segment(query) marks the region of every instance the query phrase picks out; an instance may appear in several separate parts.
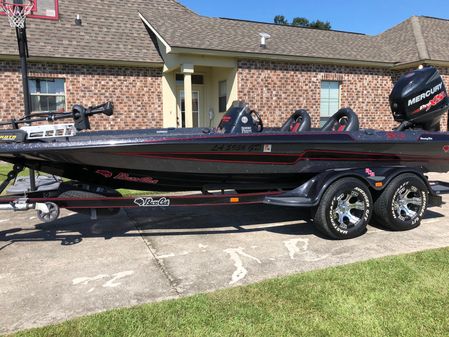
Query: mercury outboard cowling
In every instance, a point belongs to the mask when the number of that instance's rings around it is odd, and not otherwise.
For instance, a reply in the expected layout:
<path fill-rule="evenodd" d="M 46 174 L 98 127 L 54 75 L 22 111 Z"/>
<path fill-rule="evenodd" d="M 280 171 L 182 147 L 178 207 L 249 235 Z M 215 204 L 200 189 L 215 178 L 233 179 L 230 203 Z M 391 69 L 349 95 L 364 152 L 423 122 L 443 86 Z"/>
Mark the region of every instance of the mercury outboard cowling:
<path fill-rule="evenodd" d="M 443 80 L 438 71 L 432 67 L 427 67 L 409 73 L 401 77 L 394 87 L 390 97 L 390 104 L 395 121 L 402 123 L 397 129 L 397 131 L 403 131 L 407 129 L 420 129 L 428 131 L 440 131 L 440 121 L 443 115 L 448 112 L 449 106 L 449 100 Z"/>

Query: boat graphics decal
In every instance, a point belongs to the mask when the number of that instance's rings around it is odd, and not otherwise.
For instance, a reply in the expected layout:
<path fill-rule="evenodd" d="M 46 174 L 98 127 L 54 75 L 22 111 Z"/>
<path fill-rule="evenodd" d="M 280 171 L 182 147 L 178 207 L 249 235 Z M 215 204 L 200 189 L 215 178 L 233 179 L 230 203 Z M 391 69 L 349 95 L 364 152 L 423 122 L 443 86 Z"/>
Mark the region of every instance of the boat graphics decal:
<path fill-rule="evenodd" d="M 404 140 L 406 137 L 406 135 L 402 133 L 390 131 L 386 133 L 387 140 Z"/>
<path fill-rule="evenodd" d="M 17 139 L 17 136 L 12 134 L 8 134 L 10 135 L 0 135 L 0 140 L 13 141 Z"/>
<path fill-rule="evenodd" d="M 447 95 L 445 94 L 447 93 L 443 91 L 435 96 L 430 102 L 424 105 L 421 105 L 420 108 L 419 108 L 413 112 L 415 114 L 423 110 L 428 111 L 434 106 L 435 106 L 442 101 Z"/>
<path fill-rule="evenodd" d="M 301 161 L 360 161 L 364 162 L 368 161 L 401 162 L 425 162 L 443 160 L 447 160 L 447 158 L 440 155 L 433 156 L 387 153 L 362 152 L 350 151 L 321 150 L 307 150 L 297 153 L 284 153 L 230 152 L 126 152 L 116 153 L 117 156 L 124 156 L 148 158 L 164 160 L 182 160 L 208 162 L 233 163 L 261 164 L 280 165 L 293 165 Z"/>
<path fill-rule="evenodd" d="M 376 175 L 376 173 L 369 168 L 366 168 L 365 172 L 368 176 L 373 177 L 377 176 Z"/>
<path fill-rule="evenodd" d="M 159 180 L 155 179 L 151 177 L 133 177 L 128 174 L 129 173 L 120 172 L 119 174 L 115 175 L 111 172 L 107 170 L 97 170 L 96 173 L 106 178 L 111 178 L 115 180 L 125 181 L 137 183 L 141 183 L 155 185 L 159 183 Z"/>
<path fill-rule="evenodd" d="M 134 199 L 134 203 L 140 207 L 169 207 L 170 205 L 170 199 L 163 197 L 159 199 L 154 199 L 151 197 L 142 197 Z"/>

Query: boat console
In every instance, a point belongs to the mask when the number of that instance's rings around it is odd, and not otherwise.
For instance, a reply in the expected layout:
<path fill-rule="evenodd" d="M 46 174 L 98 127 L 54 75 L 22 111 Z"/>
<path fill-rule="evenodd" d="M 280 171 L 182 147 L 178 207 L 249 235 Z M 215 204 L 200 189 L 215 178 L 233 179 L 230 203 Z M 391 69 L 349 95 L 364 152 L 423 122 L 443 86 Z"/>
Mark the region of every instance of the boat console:
<path fill-rule="evenodd" d="M 333 115 L 329 119 L 321 129 L 312 129 L 311 124 L 312 124 L 310 114 L 304 109 L 298 110 L 290 116 L 280 129 L 270 129 L 270 131 L 276 130 L 277 131 L 298 133 L 311 131 L 334 132 L 353 132 L 359 130 L 359 120 L 355 112 L 350 108 L 342 108 Z M 222 119 L 217 129 L 217 133 L 230 134 L 247 134 L 261 132 L 263 131 L 263 123 L 259 114 L 254 110 L 250 110 L 249 105 L 242 101 L 235 101 Z"/>
<path fill-rule="evenodd" d="M 254 110 L 250 110 L 249 105 L 242 101 L 235 101 L 232 106 L 227 112 L 222 119 L 217 129 L 217 133 L 232 134 L 237 133 L 248 134 L 263 131 L 263 123 L 261 118 L 259 114 Z"/>

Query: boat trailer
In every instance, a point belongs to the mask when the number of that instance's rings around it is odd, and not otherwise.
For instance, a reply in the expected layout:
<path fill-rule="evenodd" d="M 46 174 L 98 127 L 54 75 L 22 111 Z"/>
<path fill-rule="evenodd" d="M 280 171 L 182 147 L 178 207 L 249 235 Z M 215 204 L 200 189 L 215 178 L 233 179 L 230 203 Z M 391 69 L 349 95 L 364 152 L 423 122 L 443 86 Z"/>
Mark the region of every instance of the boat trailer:
<path fill-rule="evenodd" d="M 443 205 L 441 194 L 449 194 L 449 183 L 438 181 L 430 181 L 419 171 L 404 167 L 379 167 L 375 176 L 370 169 L 330 170 L 317 175 L 297 188 L 289 191 L 266 191 L 246 193 L 239 193 L 233 190 L 220 190 L 212 193 L 206 190 L 199 194 L 188 195 L 172 194 L 158 196 L 150 195 L 124 197 L 114 190 L 108 190 L 100 186 L 90 186 L 75 182 L 63 182 L 61 178 L 50 176 L 36 176 L 36 190 L 31 193 L 29 177 L 18 178 L 18 174 L 25 168 L 16 164 L 0 187 L 0 194 L 14 181 L 14 185 L 7 190 L 13 194 L 0 197 L 0 210 L 7 210 L 17 212 L 21 211 L 36 210 L 38 219 L 46 223 L 52 222 L 58 219 L 60 214 L 60 209 L 67 209 L 76 212 L 90 215 L 92 220 L 96 220 L 99 215 L 106 214 L 111 215 L 115 214 L 121 209 L 145 208 L 191 207 L 263 204 L 292 207 L 317 208 L 320 204 L 324 193 L 333 183 L 348 177 L 355 177 L 369 185 L 374 192 L 382 192 L 394 178 L 402 174 L 412 174 L 420 177 L 427 182 L 428 207 L 438 207 Z M 74 197 L 73 191 L 78 192 Z"/>
<path fill-rule="evenodd" d="M 210 206 L 245 205 L 264 203 L 267 196 L 273 196 L 279 194 L 279 192 L 267 193 L 255 193 L 247 194 L 225 193 L 221 193 L 192 195 L 184 196 L 177 195 L 159 196 L 114 197 L 82 198 L 49 198 L 15 197 L 9 196 L 0 198 L 0 210 L 21 211 L 36 210 L 38 219 L 47 223 L 57 220 L 60 214 L 60 209 L 66 209 L 82 213 L 90 214 L 92 220 L 97 220 L 98 214 L 102 210 L 110 211 L 114 215 L 113 210 L 139 208 L 191 207 Z"/>

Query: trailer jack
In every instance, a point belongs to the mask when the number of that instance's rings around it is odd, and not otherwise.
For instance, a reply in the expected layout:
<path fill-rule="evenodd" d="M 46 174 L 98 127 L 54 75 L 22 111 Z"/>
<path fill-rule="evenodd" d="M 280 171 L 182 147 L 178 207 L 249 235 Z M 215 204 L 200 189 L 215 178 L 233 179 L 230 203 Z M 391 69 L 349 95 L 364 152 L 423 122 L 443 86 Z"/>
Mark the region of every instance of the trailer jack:
<path fill-rule="evenodd" d="M 0 210 L 7 210 L 16 212 L 32 210 L 36 210 L 38 219 L 46 223 L 53 222 L 59 217 L 60 213 L 60 209 L 58 205 L 52 202 L 32 202 L 27 198 L 19 198 L 7 204 L 0 204 Z"/>

